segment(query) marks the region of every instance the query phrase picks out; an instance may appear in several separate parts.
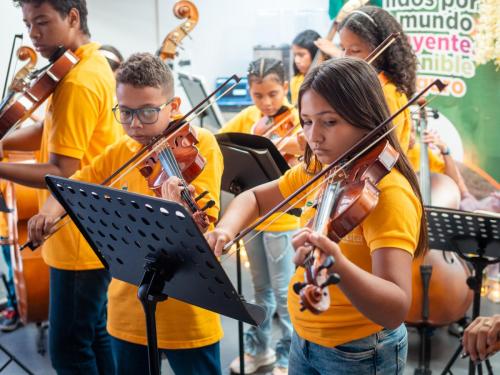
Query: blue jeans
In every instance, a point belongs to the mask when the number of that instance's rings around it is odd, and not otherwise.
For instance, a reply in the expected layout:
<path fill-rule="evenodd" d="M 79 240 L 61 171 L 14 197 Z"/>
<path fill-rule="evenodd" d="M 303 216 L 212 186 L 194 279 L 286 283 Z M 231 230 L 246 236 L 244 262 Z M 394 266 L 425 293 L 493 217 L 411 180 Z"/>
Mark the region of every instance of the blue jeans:
<path fill-rule="evenodd" d="M 302 339 L 294 332 L 291 346 L 289 375 L 300 375 L 304 374 L 313 375 L 351 375 L 361 374 L 366 375 L 374 374 L 393 375 L 402 375 L 404 371 L 408 348 L 406 328 L 403 324 L 394 330 L 385 329 L 375 334 L 334 347 L 324 347 Z"/>
<path fill-rule="evenodd" d="M 296 268 L 292 260 L 294 252 L 291 242 L 291 238 L 295 231 L 284 231 L 282 232 L 261 232 L 251 241 L 245 244 L 251 271 L 255 295 L 255 303 L 263 307 L 266 311 L 266 317 L 260 327 L 251 327 L 245 335 L 245 352 L 252 355 L 259 354 L 266 351 L 271 346 L 272 332 L 272 317 L 276 310 L 278 314 L 278 321 L 282 335 L 276 344 L 277 366 L 288 367 L 288 357 L 293 329 L 287 307 L 288 284 Z M 253 237 L 256 232 L 251 232 L 247 238 Z"/>
<path fill-rule="evenodd" d="M 7 299 L 7 307 L 11 307 L 13 308 L 17 305 L 13 271 L 11 256 L 11 245 L 1 245 L 2 249 L 3 257 L 6 264 L 8 274 L 6 276 L 7 283 L 6 287 L 8 288 Z M 9 237 L 0 237 L 1 240 L 7 240 Z"/>
<path fill-rule="evenodd" d="M 200 348 L 186 349 L 159 349 L 160 355 L 165 354 L 174 373 L 178 375 L 221 375 L 220 352 L 219 341 L 217 343 Z M 131 375 L 148 374 L 149 365 L 148 360 L 147 346 L 131 343 L 112 337 L 111 339 L 117 374 L 122 375 Z"/>
<path fill-rule="evenodd" d="M 107 290 L 111 277 L 108 271 L 103 269 L 96 270 L 74 271 L 62 270 L 50 267 L 49 343 L 49 348 L 52 365 L 59 375 L 75 375 L 79 374 L 92 375 L 115 374 L 110 338 L 106 328 Z"/>

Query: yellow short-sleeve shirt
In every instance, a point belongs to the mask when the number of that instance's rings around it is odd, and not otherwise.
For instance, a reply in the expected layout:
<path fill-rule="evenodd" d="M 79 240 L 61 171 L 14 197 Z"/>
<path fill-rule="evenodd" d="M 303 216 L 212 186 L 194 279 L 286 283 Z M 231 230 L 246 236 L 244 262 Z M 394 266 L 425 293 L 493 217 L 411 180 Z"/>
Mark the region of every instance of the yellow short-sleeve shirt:
<path fill-rule="evenodd" d="M 250 134 L 253 125 L 264 116 L 255 105 L 251 105 L 242 111 L 226 123 L 219 131 L 219 133 L 227 133 L 232 132 Z M 266 221 L 256 228 L 258 230 L 263 230 L 276 232 L 279 231 L 287 231 L 297 229 L 299 224 L 299 219 L 295 216 L 286 214 L 277 219 L 276 218 L 279 214 L 273 215 Z M 299 121 L 298 117 L 298 113 L 294 108 L 293 110 L 294 121 Z M 289 103 L 284 103 L 284 105 L 289 106 Z"/>
<path fill-rule="evenodd" d="M 445 173 L 445 163 L 442 157 L 438 155 L 430 148 L 428 149 L 429 167 L 430 171 L 434 173 Z M 412 148 L 408 150 L 407 155 L 411 165 L 417 173 L 420 169 L 420 143 L 416 142 Z"/>
<path fill-rule="evenodd" d="M 98 51 L 99 43 L 89 43 L 78 48 L 74 53 L 80 60 L 58 85 L 48 102 L 43 128 L 42 138 L 38 162 L 45 163 L 49 161 L 50 154 L 58 154 L 80 160 L 80 168 L 89 165 L 92 159 L 103 152 L 106 146 L 116 141 L 123 132 L 121 125 L 116 122 L 112 113 L 112 108 L 115 101 L 115 82 L 113 74 L 105 58 Z M 44 243 L 42 251 L 44 260 L 49 266 L 61 269 L 72 270 L 98 269 L 104 267 L 92 251 L 86 241 L 73 223 L 69 223 L 59 230 Z M 49 194 L 48 190 L 38 190 L 38 197 L 39 207 L 42 207 Z"/>
<path fill-rule="evenodd" d="M 399 91 L 394 83 L 388 80 L 388 79 L 383 72 L 379 74 L 379 80 L 381 84 L 389 110 L 391 115 L 407 104 L 408 100 L 406 94 Z M 393 122 L 397 127 L 395 130 L 397 139 L 398 139 L 402 149 L 406 154 L 408 150 L 411 128 L 411 114 L 409 108 L 408 108 L 395 118 Z"/>
<path fill-rule="evenodd" d="M 291 102 L 293 105 L 297 105 L 298 100 L 298 96 L 301 84 L 303 83 L 305 76 L 300 73 L 292 77 L 290 84 L 290 90 Z"/>
<path fill-rule="evenodd" d="M 395 247 L 413 254 L 418 243 L 422 208 L 408 181 L 399 171 L 393 169 L 377 186 L 380 191 L 379 201 L 376 207 L 362 223 L 341 240 L 339 244 L 342 252 L 349 260 L 367 272 L 371 272 L 372 265 L 371 254 L 374 250 L 385 247 Z M 319 315 L 315 315 L 307 311 L 300 311 L 300 302 L 299 297 L 293 290 L 292 286 L 297 282 L 304 282 L 304 270 L 301 266 L 296 271 L 289 284 L 288 305 L 291 318 L 294 328 L 300 337 L 323 346 L 332 347 L 370 335 L 381 330 L 382 327 L 372 322 L 354 307 L 350 301 L 337 286 L 330 286 L 329 291 L 331 299 L 330 309 Z M 303 166 L 298 165 L 287 172 L 279 181 L 279 189 L 285 198 L 312 177 L 304 172 Z M 308 198 L 301 218 L 304 223 L 314 216 L 313 198 Z"/>
<path fill-rule="evenodd" d="M 161 349 L 182 349 L 195 348 L 213 344 L 221 339 L 223 334 L 219 315 L 209 311 L 170 298 L 158 304 L 156 312 L 158 345 Z M 146 327 L 141 303 L 137 298 L 137 287 L 116 279 L 112 279 L 108 292 L 108 316 L 107 329 L 112 336 L 125 341 L 143 345 L 147 345 Z M 197 146 L 201 155 L 205 158 L 206 164 L 202 172 L 192 183 L 196 191 L 196 196 L 206 190 L 210 192 L 197 203 L 203 207 L 211 198 L 216 204 L 205 212 L 210 216 L 217 219 L 220 208 L 220 187 L 223 170 L 223 162 L 222 155 L 214 136 L 208 130 L 194 127 L 199 141 Z M 94 159 L 92 163 L 75 174 L 72 178 L 90 182 L 99 182 L 108 176 L 137 152 L 141 146 L 125 134 L 119 141 L 107 148 L 102 155 Z M 116 184 L 115 188 L 125 188 L 129 191 L 146 195 L 155 195 L 147 186 L 146 180 L 138 170 L 133 170 Z"/>

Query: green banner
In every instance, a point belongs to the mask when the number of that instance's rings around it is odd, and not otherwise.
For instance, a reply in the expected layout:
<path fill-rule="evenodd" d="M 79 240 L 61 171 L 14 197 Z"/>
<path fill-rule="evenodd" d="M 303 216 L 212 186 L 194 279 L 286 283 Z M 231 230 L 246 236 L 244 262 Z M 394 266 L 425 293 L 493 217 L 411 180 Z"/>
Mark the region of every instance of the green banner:
<path fill-rule="evenodd" d="M 448 85 L 443 93 L 433 93 L 440 96 L 432 102 L 431 106 L 438 109 L 453 125 L 460 135 L 463 147 L 464 162 L 479 166 L 498 181 L 500 177 L 500 132 L 498 128 L 500 124 L 500 73 L 494 63 L 487 59 L 499 58 L 497 52 L 495 56 L 495 23 L 498 30 L 498 9 L 488 7 L 489 0 L 383 0 L 383 7 L 396 17 L 407 34 L 419 60 L 418 90 L 436 78 L 440 78 Z M 476 59 L 482 60 L 485 64 L 476 65 Z"/>

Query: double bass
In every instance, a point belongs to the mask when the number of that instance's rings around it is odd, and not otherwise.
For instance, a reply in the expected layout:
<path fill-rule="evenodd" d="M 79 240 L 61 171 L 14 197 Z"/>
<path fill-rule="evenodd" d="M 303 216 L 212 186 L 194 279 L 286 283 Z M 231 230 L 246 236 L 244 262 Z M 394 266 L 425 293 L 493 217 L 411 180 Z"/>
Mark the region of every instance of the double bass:
<path fill-rule="evenodd" d="M 425 324 L 435 327 L 451 324 L 462 318 L 472 303 L 473 293 L 467 286 L 466 282 L 471 273 L 464 261 L 452 252 L 445 252 L 430 249 L 424 257 L 416 258 L 413 264 L 412 304 L 406 320 L 406 324 L 417 325 Z M 420 165 L 418 174 L 423 202 L 427 206 L 434 206 L 458 209 L 460 201 L 460 192 L 455 182 L 449 177 L 443 174 L 433 173 L 429 170 L 428 146 L 423 140 L 424 134 L 427 130 L 427 111 L 422 106 L 419 112 L 419 117 L 417 127 L 417 133 L 420 144 Z"/>
<path fill-rule="evenodd" d="M 182 41 L 194 28 L 198 22 L 199 14 L 196 6 L 191 1 L 185 0 L 179 0 L 174 5 L 173 12 L 176 17 L 180 19 L 186 19 L 183 23 L 175 28 L 170 32 L 167 35 L 163 41 L 161 46 L 158 52 L 158 56 L 165 62 L 173 60 L 177 54 L 177 47 L 179 47 Z"/>
<path fill-rule="evenodd" d="M 49 269 L 42 258 L 41 249 L 28 253 L 19 251 L 19 245 L 27 239 L 27 221 L 38 212 L 38 203 L 36 189 L 27 187 L 2 180 L 2 192 L 5 198 L 6 206 L 12 211 L 6 214 L 7 236 L 4 244 L 10 245 L 15 288 L 16 292 L 17 306 L 21 321 L 25 324 L 32 322 L 39 323 L 46 321 L 48 317 L 49 291 Z M 34 162 L 34 157 L 31 153 L 11 152 L 9 156 L 9 162 Z"/>

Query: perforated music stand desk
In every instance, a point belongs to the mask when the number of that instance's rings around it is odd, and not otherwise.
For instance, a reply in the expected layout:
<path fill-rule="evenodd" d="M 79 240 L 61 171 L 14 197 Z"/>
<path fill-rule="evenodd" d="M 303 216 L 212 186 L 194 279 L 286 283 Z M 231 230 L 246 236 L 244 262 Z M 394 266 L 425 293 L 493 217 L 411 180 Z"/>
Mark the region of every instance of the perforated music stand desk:
<path fill-rule="evenodd" d="M 108 268 L 114 278 L 139 286 L 138 296 L 145 310 L 148 339 L 148 351 L 150 363 L 150 374 L 159 374 L 159 361 L 156 338 L 155 308 L 156 303 L 170 297 L 254 325 L 260 324 L 265 317 L 265 312 L 261 307 L 247 303 L 241 299 L 188 212 L 180 205 L 174 202 L 115 189 L 47 175 L 46 181 L 49 188 L 64 208 L 104 265 Z"/>
<path fill-rule="evenodd" d="M 474 291 L 473 312 L 473 321 L 480 313 L 480 293 L 484 268 L 490 264 L 500 262 L 500 216 L 495 214 L 469 212 L 457 210 L 426 206 L 425 209 L 428 222 L 429 242 L 429 248 L 455 252 L 463 259 L 471 263 L 474 269 L 474 275 L 467 280 L 467 285 Z M 441 374 L 451 373 L 450 369 L 462 350 L 461 344 Z M 469 374 L 474 374 L 476 366 L 470 359 L 469 364 Z M 485 361 L 489 373 L 493 373 L 489 361 Z M 482 373 L 481 363 L 479 365 L 480 373 Z"/>

